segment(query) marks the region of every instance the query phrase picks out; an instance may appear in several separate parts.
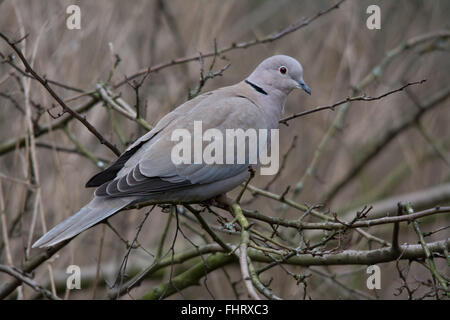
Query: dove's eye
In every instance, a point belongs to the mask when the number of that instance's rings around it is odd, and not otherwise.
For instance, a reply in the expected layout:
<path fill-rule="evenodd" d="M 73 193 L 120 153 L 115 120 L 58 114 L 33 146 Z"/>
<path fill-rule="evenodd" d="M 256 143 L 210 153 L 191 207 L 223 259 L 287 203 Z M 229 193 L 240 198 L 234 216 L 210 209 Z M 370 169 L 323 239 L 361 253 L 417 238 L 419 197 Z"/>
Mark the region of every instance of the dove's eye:
<path fill-rule="evenodd" d="M 285 74 L 287 73 L 287 67 L 283 66 L 282 65 L 279 69 L 279 72 L 284 75 Z"/>

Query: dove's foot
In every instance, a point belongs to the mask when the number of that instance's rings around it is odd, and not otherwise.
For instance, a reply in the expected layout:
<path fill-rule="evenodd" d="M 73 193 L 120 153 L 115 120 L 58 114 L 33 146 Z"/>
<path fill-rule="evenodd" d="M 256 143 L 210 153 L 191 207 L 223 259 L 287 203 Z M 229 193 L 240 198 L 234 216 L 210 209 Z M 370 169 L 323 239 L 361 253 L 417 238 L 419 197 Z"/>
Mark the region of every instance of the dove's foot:
<path fill-rule="evenodd" d="M 214 206 L 219 207 L 221 208 L 226 207 L 232 204 L 232 202 L 231 198 L 228 197 L 226 193 L 224 193 L 215 197 L 201 202 L 201 205 L 208 206 Z"/>

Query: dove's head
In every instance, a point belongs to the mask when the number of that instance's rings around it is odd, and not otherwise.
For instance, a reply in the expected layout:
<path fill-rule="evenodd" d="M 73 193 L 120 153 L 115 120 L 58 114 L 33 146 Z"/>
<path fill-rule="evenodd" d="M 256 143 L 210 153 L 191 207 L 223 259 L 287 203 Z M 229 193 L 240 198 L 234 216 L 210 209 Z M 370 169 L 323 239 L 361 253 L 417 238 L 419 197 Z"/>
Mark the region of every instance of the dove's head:
<path fill-rule="evenodd" d="M 287 95 L 294 89 L 297 88 L 303 89 L 306 93 L 311 94 L 311 90 L 303 79 L 303 69 L 300 63 L 295 59 L 289 56 L 283 55 L 276 55 L 266 59 L 260 63 L 247 80 L 262 88 L 279 90 Z"/>

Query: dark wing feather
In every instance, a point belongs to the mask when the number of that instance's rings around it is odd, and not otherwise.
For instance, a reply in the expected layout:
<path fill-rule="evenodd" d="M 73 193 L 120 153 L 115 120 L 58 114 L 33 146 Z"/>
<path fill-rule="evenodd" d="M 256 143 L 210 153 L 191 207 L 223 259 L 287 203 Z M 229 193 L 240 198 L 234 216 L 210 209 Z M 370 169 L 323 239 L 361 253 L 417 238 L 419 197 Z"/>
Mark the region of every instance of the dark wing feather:
<path fill-rule="evenodd" d="M 175 182 L 166 181 L 158 177 L 147 177 L 141 174 L 138 166 L 137 166 L 126 175 L 120 178 L 104 183 L 95 191 L 95 195 L 101 197 L 116 197 L 137 196 L 141 196 L 174 190 L 193 185 L 189 180 L 173 183 Z"/>
<path fill-rule="evenodd" d="M 117 174 L 123 167 L 126 162 L 141 148 L 143 144 L 149 140 L 145 140 L 131 149 L 122 154 L 113 164 L 103 171 L 95 175 L 86 183 L 85 187 L 98 187 L 109 181 L 113 180 Z"/>
<path fill-rule="evenodd" d="M 210 96 L 213 92 L 209 92 L 198 96 L 195 98 L 186 102 L 167 115 L 163 117 L 153 129 L 137 140 L 129 147 L 130 149 L 125 152 L 109 167 L 103 171 L 95 175 L 86 183 L 85 187 L 98 187 L 109 181 L 110 181 L 116 178 L 117 174 L 123 167 L 126 162 L 147 142 L 151 140 L 163 130 L 171 122 L 184 114 L 188 113 L 191 109 L 203 100 Z"/>

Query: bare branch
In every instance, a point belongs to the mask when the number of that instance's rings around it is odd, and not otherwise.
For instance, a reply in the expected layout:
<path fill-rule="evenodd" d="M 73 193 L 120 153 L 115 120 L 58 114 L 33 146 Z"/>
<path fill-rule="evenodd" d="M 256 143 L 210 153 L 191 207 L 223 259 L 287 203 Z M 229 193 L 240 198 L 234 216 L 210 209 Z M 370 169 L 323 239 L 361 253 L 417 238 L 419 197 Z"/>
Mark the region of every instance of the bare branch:
<path fill-rule="evenodd" d="M 50 291 L 46 289 L 41 286 L 36 282 L 19 270 L 12 267 L 9 267 L 4 265 L 0 265 L 0 271 L 8 274 L 12 276 L 17 279 L 17 280 L 26 284 L 32 288 L 34 290 L 42 294 L 46 297 L 52 300 L 61 300 L 60 298 L 56 296 Z"/>
<path fill-rule="evenodd" d="M 426 79 L 420 81 L 407 83 L 399 88 L 386 92 L 378 96 L 374 97 L 367 96 L 364 94 L 359 96 L 351 97 L 347 97 L 347 98 L 327 106 L 321 106 L 308 110 L 298 113 L 293 114 L 278 121 L 283 124 L 288 125 L 288 121 L 313 113 L 325 110 L 332 110 L 334 111 L 336 107 L 342 105 L 346 103 L 358 101 L 363 101 L 367 102 L 372 101 L 379 100 L 385 97 L 401 91 L 410 86 L 426 83 Z"/>
<path fill-rule="evenodd" d="M 64 112 L 67 112 L 82 123 L 87 129 L 97 137 L 101 144 L 103 144 L 109 148 L 113 152 L 118 156 L 122 153 L 113 145 L 108 141 L 87 121 L 85 117 L 81 116 L 78 112 L 67 106 L 65 102 L 58 96 L 48 84 L 48 81 L 39 76 L 30 65 L 27 60 L 23 55 L 20 49 L 16 45 L 16 43 L 12 41 L 2 33 L 0 33 L 0 37 L 4 39 L 12 48 L 18 55 L 25 67 L 25 72 L 30 73 L 35 79 L 39 81 L 50 94 L 58 103 L 62 107 Z"/>
<path fill-rule="evenodd" d="M 272 42 L 281 38 L 293 32 L 305 27 L 320 17 L 325 15 L 334 10 L 339 8 L 339 6 L 346 0 L 340 0 L 328 9 L 320 11 L 315 15 L 309 18 L 302 18 L 288 26 L 281 31 L 273 33 L 259 39 L 257 38 L 247 42 L 233 43 L 231 45 L 202 55 L 203 58 L 212 57 L 215 55 L 221 55 L 227 52 L 237 49 L 244 49 L 253 46 Z M 128 81 L 144 74 L 149 70 L 151 72 L 155 72 L 168 67 L 198 60 L 200 55 L 179 58 L 163 63 L 145 68 L 127 77 Z M 114 88 L 118 88 L 128 82 L 125 80 L 114 85 Z"/>

